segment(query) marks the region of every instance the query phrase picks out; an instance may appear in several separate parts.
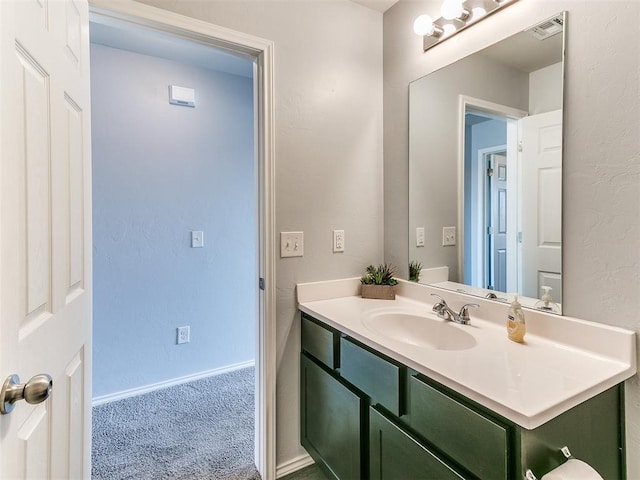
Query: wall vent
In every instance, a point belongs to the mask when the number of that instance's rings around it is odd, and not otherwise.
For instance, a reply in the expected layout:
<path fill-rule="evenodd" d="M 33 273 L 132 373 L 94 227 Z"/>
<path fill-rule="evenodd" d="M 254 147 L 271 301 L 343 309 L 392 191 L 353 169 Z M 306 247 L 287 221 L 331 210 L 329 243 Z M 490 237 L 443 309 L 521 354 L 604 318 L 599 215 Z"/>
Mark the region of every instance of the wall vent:
<path fill-rule="evenodd" d="M 539 40 L 543 40 L 559 33 L 563 31 L 563 17 L 560 15 L 544 21 L 527 30 L 534 37 Z"/>

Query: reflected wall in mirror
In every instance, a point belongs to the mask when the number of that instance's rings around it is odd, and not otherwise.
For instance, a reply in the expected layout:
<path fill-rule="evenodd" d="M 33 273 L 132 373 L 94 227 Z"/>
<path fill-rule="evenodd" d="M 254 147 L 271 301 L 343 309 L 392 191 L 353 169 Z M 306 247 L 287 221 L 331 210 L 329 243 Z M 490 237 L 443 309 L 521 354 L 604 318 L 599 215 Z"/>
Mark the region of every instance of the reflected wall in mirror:
<path fill-rule="evenodd" d="M 420 282 L 482 296 L 493 294 L 500 300 L 511 301 L 515 292 L 520 295 L 523 306 L 561 313 L 562 291 L 561 189 L 562 183 L 562 124 L 564 33 L 567 15 L 563 13 L 415 81 L 410 84 L 409 163 L 409 259 L 423 264 Z"/>

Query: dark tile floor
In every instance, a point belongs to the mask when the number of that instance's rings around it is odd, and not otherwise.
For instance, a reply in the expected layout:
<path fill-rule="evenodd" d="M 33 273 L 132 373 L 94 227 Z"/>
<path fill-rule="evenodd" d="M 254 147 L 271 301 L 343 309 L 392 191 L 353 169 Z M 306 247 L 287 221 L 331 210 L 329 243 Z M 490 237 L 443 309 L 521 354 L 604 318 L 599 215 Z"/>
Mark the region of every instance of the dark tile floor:
<path fill-rule="evenodd" d="M 318 466 L 314 464 L 291 474 L 281 478 L 280 480 L 328 480 L 328 478 L 321 470 Z"/>

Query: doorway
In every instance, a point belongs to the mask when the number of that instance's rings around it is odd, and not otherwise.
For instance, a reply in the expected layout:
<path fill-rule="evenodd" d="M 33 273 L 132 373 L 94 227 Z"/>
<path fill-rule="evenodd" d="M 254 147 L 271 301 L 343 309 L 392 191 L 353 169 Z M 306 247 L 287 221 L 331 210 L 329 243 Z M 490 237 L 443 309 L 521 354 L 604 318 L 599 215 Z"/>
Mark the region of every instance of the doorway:
<path fill-rule="evenodd" d="M 92 21 L 113 26 L 116 22 L 124 21 L 130 26 L 149 29 L 156 33 L 173 34 L 202 45 L 223 47 L 236 56 L 240 55 L 251 61 L 251 68 L 254 80 L 252 87 L 255 101 L 254 132 L 254 176 L 253 181 L 255 197 L 254 207 L 255 231 L 255 271 L 254 285 L 255 297 L 254 348 L 256 368 L 255 395 L 255 462 L 262 478 L 272 478 L 275 471 L 274 430 L 275 355 L 274 328 L 275 303 L 272 288 L 275 284 L 273 242 L 273 199 L 272 182 L 273 178 L 272 123 L 272 43 L 240 34 L 233 35 L 228 31 L 194 20 L 189 20 L 163 12 L 160 18 L 156 9 L 139 5 L 117 5 L 118 11 L 100 9 L 95 3 L 92 8 Z M 188 232 L 188 241 L 193 242 L 195 233 L 197 241 L 200 230 L 195 225 Z M 215 236 L 209 236 L 204 232 L 205 246 L 209 238 L 215 243 Z M 182 105 L 174 108 L 189 108 Z"/>
<path fill-rule="evenodd" d="M 461 219 L 463 249 L 461 249 L 464 283 L 484 289 L 504 292 L 515 291 L 518 280 L 517 276 L 518 254 L 517 241 L 518 197 L 518 120 L 527 114 L 505 106 L 467 97 L 461 97 L 461 169 L 463 173 L 460 194 L 462 198 L 460 215 Z"/>

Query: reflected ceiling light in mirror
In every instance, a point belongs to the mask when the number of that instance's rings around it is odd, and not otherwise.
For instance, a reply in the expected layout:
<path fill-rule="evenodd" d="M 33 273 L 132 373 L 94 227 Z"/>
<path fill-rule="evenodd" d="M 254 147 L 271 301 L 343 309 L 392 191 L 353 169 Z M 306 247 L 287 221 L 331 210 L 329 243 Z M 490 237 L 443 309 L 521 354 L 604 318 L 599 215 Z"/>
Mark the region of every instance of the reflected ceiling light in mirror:
<path fill-rule="evenodd" d="M 470 26 L 503 8 L 516 2 L 519 0 L 444 0 L 440 10 L 441 17 L 435 20 L 427 15 L 421 15 L 414 21 L 414 30 L 418 35 L 423 37 L 423 51 L 426 51 L 439 43 Z"/>

